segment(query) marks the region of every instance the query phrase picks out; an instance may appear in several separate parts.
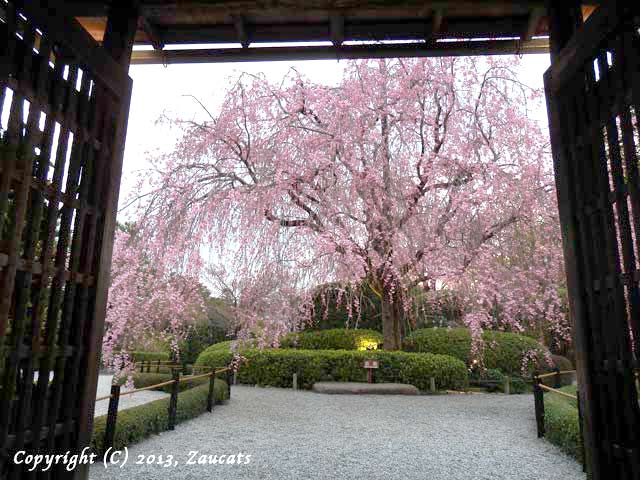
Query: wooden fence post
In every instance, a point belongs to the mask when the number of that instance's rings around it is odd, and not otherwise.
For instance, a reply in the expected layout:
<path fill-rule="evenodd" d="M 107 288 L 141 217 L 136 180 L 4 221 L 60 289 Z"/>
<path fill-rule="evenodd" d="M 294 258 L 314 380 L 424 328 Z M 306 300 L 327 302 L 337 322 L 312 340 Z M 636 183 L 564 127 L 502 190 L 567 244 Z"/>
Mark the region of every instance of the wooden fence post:
<path fill-rule="evenodd" d="M 434 394 L 436 393 L 436 386 L 435 377 L 430 377 L 430 392 Z"/>
<path fill-rule="evenodd" d="M 556 374 L 555 373 L 554 380 L 554 388 L 558 389 L 561 388 L 561 377 L 560 370 L 557 366 L 554 370 Z"/>
<path fill-rule="evenodd" d="M 156 365 L 156 373 L 160 373 L 160 360 L 157 360 Z"/>
<path fill-rule="evenodd" d="M 583 436 L 582 413 L 581 409 L 580 394 L 579 389 L 576 392 L 576 397 L 578 414 L 579 426 L 580 442 L 582 454 L 582 464 L 583 472 L 586 472 L 586 467 L 585 454 Z"/>
<path fill-rule="evenodd" d="M 207 401 L 207 411 L 212 413 L 215 403 L 215 392 L 214 388 L 216 375 L 215 372 L 215 367 L 211 372 L 209 379 L 209 387 Z"/>
<path fill-rule="evenodd" d="M 505 379 L 504 389 L 504 393 L 507 395 L 510 395 L 511 393 L 511 381 L 509 376 L 506 376 Z"/>
<path fill-rule="evenodd" d="M 113 446 L 116 427 L 118 408 L 121 385 L 111 385 L 111 396 L 109 402 L 105 432 L 104 437 L 104 445 L 103 449 L 105 450 Z"/>
<path fill-rule="evenodd" d="M 537 427 L 537 434 L 538 438 L 542 438 L 545 434 L 544 417 L 544 394 L 542 389 L 540 386 L 541 381 L 537 374 L 534 377 L 533 389 L 534 397 L 535 408 L 535 412 Z"/>
<path fill-rule="evenodd" d="M 231 399 L 231 384 L 233 376 L 233 372 L 231 370 L 227 370 L 226 374 L 227 390 L 227 395 L 228 399 Z"/>
<path fill-rule="evenodd" d="M 293 391 L 294 390 L 298 390 L 298 382 L 297 373 L 293 373 L 292 384 Z"/>
<path fill-rule="evenodd" d="M 172 371 L 174 383 L 171 386 L 171 394 L 168 411 L 168 430 L 174 430 L 175 428 L 177 412 L 177 405 L 179 389 L 180 371 L 179 369 L 173 369 Z"/>

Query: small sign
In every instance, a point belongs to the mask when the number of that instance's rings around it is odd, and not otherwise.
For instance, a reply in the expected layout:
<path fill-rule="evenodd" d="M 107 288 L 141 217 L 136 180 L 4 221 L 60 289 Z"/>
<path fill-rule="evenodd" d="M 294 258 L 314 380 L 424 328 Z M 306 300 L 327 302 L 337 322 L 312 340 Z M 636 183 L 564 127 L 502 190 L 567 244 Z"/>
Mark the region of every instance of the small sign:
<path fill-rule="evenodd" d="M 366 360 L 364 363 L 364 368 L 367 369 L 375 369 L 379 368 L 379 362 L 376 360 Z"/>

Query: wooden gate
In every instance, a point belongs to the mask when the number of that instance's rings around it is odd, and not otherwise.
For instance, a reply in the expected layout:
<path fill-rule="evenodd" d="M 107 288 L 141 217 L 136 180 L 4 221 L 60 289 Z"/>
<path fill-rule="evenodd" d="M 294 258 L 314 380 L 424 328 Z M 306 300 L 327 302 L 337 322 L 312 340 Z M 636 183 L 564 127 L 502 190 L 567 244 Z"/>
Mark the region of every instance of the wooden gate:
<path fill-rule="evenodd" d="M 573 314 L 588 471 L 592 478 L 640 479 L 640 412 L 636 387 L 636 375 L 640 350 L 640 56 L 640 5 L 636 2 L 606 2 L 595 12 L 562 50 L 545 76 L 553 150 L 571 305 Z"/>
<path fill-rule="evenodd" d="M 62 453 L 86 444 L 92 420 L 98 356 L 103 327 L 108 276 L 127 115 L 132 84 L 123 67 L 98 46 L 73 19 L 59 11 L 58 2 L 1 0 L 0 7 L 0 217 L 0 478 L 24 478 L 24 467 L 13 463 L 15 451 Z M 30 478 L 70 478 L 74 473 L 61 470 L 30 474 Z"/>

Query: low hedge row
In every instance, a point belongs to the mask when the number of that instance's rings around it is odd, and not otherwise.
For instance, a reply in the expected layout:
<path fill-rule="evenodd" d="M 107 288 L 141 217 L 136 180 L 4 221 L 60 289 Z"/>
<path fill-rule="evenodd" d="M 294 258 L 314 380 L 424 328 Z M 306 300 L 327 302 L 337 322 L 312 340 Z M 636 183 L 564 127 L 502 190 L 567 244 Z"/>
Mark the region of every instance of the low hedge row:
<path fill-rule="evenodd" d="M 248 349 L 241 352 L 245 359 L 238 371 L 237 378 L 238 383 L 280 387 L 291 387 L 293 373 L 298 375 L 298 385 L 302 388 L 309 388 L 318 381 L 366 381 L 366 373 L 362 366 L 365 359 L 377 359 L 381 367 L 375 373 L 378 382 L 397 382 L 411 384 L 424 391 L 430 389 L 430 377 L 435 378 L 437 389 L 464 389 L 468 382 L 467 369 L 463 362 L 450 356 L 419 353 L 370 351 L 279 349 Z M 229 363 L 233 357 L 229 349 L 221 349 L 215 345 L 200 353 L 196 365 L 218 366 Z"/>
<path fill-rule="evenodd" d="M 552 443 L 556 445 L 568 454 L 576 458 L 579 462 L 583 462 L 583 453 L 578 411 L 576 401 L 561 396 L 553 393 L 545 393 L 544 397 L 545 409 L 545 416 L 544 420 L 545 428 L 545 437 Z M 567 386 L 559 389 L 575 396 L 576 393 L 576 386 Z"/>
<path fill-rule="evenodd" d="M 383 342 L 383 337 L 378 331 L 363 329 L 327 329 L 329 330 L 310 331 L 306 331 L 298 333 L 292 333 L 284 337 L 281 341 L 280 348 L 295 348 L 307 350 L 365 350 L 368 348 L 377 348 L 377 345 Z"/>
<path fill-rule="evenodd" d="M 113 447 L 118 450 L 138 442 L 152 434 L 168 430 L 168 414 L 169 398 L 163 398 L 158 400 L 124 410 L 118 412 Z M 198 416 L 206 411 L 209 384 L 196 386 L 183 391 L 178 395 L 176 424 Z M 91 442 L 91 449 L 100 456 L 104 453 L 104 439 L 107 416 L 103 415 L 94 419 L 93 432 Z M 216 403 L 227 400 L 227 387 L 226 382 L 216 379 L 214 388 Z"/>
<path fill-rule="evenodd" d="M 483 332 L 484 350 L 483 362 L 487 369 L 498 369 L 509 375 L 522 375 L 522 362 L 524 355 L 533 350 L 539 359 L 543 359 L 546 352 L 546 348 L 534 339 L 519 334 L 491 331 Z M 414 352 L 420 352 L 449 355 L 462 360 L 466 365 L 470 365 L 471 359 L 471 335 L 469 330 L 464 328 L 426 328 L 417 330 L 407 336 L 404 342 L 404 350 Z"/>
<path fill-rule="evenodd" d="M 152 361 L 169 361 L 170 357 L 169 353 L 165 352 L 156 352 L 138 351 L 134 351 L 129 353 L 129 354 L 133 362 Z"/>

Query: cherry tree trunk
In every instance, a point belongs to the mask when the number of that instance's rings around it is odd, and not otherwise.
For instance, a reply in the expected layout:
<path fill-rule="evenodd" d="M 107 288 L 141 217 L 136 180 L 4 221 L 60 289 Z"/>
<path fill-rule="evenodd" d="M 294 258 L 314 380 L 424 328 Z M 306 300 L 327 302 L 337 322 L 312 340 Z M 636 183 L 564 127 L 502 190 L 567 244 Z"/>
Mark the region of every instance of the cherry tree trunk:
<path fill-rule="evenodd" d="M 398 302 L 392 302 L 386 292 L 381 299 L 381 303 L 384 349 L 387 350 L 400 350 L 402 345 L 402 310 L 399 306 Z"/>

